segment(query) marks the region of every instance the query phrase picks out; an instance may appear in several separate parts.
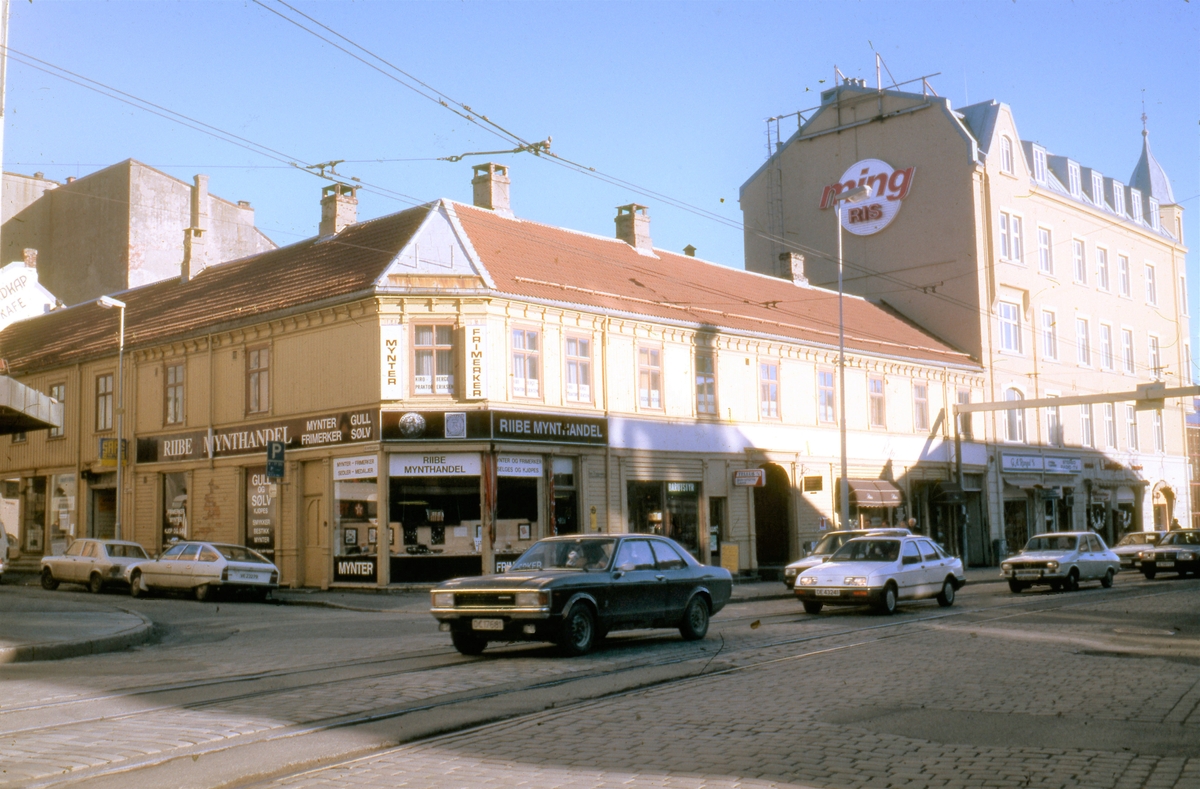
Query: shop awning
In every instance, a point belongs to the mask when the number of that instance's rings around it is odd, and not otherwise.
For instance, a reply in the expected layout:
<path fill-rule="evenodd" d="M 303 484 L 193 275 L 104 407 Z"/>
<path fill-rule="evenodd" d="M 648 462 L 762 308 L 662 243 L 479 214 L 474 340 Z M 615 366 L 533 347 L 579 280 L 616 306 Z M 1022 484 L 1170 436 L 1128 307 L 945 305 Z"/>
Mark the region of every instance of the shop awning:
<path fill-rule="evenodd" d="M 63 406 L 48 396 L 22 384 L 6 376 L 0 376 L 0 435 L 8 435 L 63 426 Z"/>
<path fill-rule="evenodd" d="M 891 483 L 885 480 L 864 480 L 848 479 L 847 483 L 850 490 L 851 500 L 858 508 L 888 508 L 900 506 L 902 500 L 900 490 Z"/>

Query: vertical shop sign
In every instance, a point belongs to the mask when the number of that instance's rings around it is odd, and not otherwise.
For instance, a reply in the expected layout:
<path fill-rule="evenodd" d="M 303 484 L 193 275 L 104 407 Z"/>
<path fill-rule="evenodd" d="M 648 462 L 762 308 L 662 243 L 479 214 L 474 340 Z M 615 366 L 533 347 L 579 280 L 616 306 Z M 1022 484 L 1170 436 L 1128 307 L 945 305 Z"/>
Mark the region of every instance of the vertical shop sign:
<path fill-rule="evenodd" d="M 487 399 L 487 327 L 483 324 L 466 326 L 465 356 L 466 382 L 466 399 L 471 400 Z"/>
<path fill-rule="evenodd" d="M 187 477 L 186 473 L 166 473 L 162 475 L 163 481 L 163 511 L 161 527 L 161 548 L 165 549 L 174 543 L 188 538 L 188 504 Z"/>
<path fill-rule="evenodd" d="M 403 363 L 405 348 L 403 340 L 404 326 L 399 324 L 382 324 L 380 328 L 381 372 L 381 400 L 398 400 L 403 398 Z"/>
<path fill-rule="evenodd" d="M 278 485 L 267 477 L 266 468 L 264 466 L 247 468 L 247 496 L 246 539 L 247 547 L 254 549 L 274 562 L 278 517 Z"/>

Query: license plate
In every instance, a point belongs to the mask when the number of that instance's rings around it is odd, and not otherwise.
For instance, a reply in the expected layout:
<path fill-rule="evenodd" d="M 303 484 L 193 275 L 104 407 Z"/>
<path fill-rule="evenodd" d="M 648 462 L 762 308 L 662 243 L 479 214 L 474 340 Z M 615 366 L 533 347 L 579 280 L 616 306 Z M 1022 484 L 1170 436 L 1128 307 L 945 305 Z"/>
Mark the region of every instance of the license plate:
<path fill-rule="evenodd" d="M 1175 562 L 1173 561 L 1156 561 L 1157 567 L 1175 567 Z"/>
<path fill-rule="evenodd" d="M 836 589 L 817 589 L 815 593 L 818 596 L 824 596 L 837 597 L 841 594 L 840 590 Z"/>
<path fill-rule="evenodd" d="M 1032 570 L 1017 570 L 1014 576 L 1019 579 L 1035 579 L 1040 578 L 1042 574 L 1040 571 Z"/>
<path fill-rule="evenodd" d="M 245 572 L 230 572 L 230 580 L 257 583 L 262 583 L 266 581 L 266 577 L 262 574 Z"/>
<path fill-rule="evenodd" d="M 504 628 L 504 621 L 501 619 L 472 619 L 472 629 L 476 630 L 493 631 L 502 631 Z"/>

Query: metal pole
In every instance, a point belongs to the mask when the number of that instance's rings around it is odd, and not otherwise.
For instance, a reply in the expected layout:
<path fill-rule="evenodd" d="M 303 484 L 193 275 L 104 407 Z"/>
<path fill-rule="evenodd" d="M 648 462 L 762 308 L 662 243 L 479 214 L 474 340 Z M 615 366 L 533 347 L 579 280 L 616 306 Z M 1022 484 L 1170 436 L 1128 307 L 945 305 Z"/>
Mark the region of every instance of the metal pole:
<path fill-rule="evenodd" d="M 125 460 L 123 449 L 124 434 L 123 429 L 124 408 L 123 403 L 123 361 L 125 314 L 125 305 L 119 307 L 119 342 L 117 395 L 118 399 L 117 416 L 117 463 L 116 482 L 117 486 L 116 503 L 115 536 L 117 540 L 122 539 L 123 472 L 123 467 Z"/>
<path fill-rule="evenodd" d="M 843 251 L 841 214 L 843 201 L 836 201 L 838 273 L 838 305 L 839 351 L 838 363 L 839 373 L 839 407 L 840 461 L 841 462 L 839 528 L 848 529 L 849 518 L 847 446 L 847 435 L 845 393 L 845 340 L 843 302 L 844 298 L 843 287 Z"/>

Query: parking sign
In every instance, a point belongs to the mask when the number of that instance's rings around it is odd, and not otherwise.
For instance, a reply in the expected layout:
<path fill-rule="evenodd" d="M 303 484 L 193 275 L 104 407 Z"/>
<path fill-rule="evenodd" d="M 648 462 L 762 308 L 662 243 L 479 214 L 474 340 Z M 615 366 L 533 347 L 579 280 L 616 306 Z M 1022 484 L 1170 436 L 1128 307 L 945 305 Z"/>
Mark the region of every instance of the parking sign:
<path fill-rule="evenodd" d="M 268 479 L 279 480 L 283 479 L 284 475 L 284 469 L 285 443 L 277 441 L 271 441 L 267 443 L 267 457 L 266 474 Z"/>

